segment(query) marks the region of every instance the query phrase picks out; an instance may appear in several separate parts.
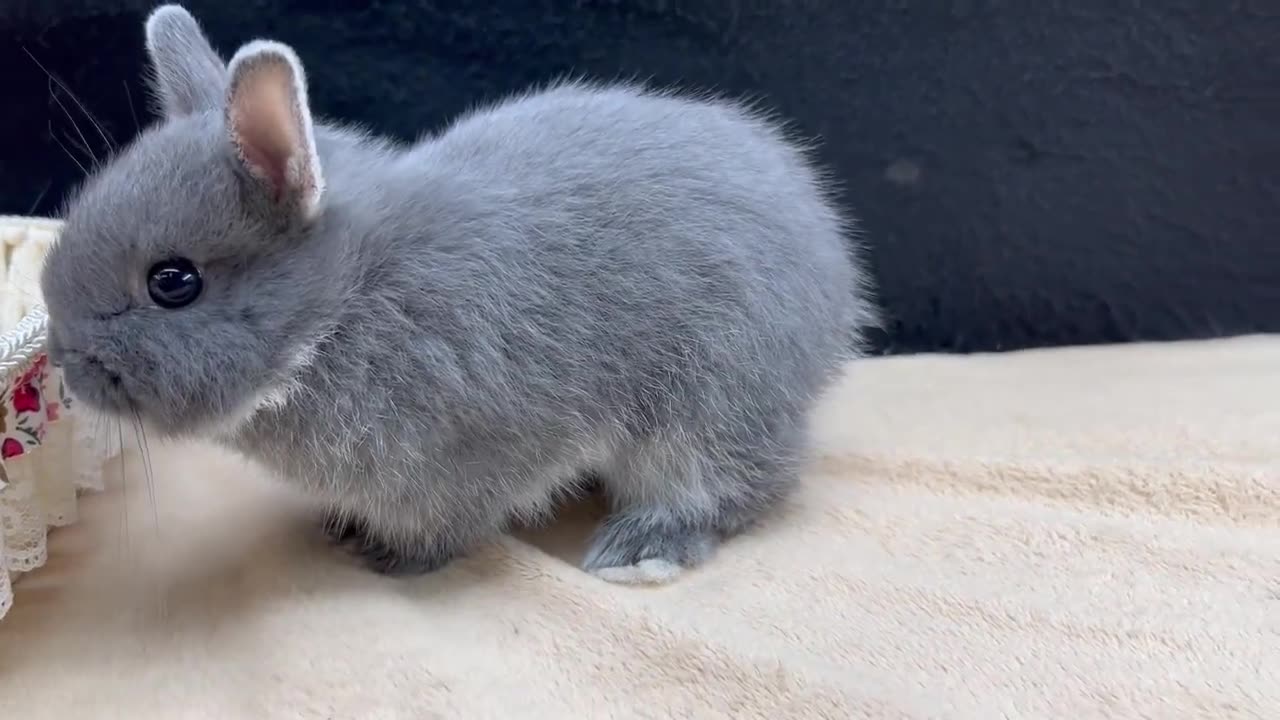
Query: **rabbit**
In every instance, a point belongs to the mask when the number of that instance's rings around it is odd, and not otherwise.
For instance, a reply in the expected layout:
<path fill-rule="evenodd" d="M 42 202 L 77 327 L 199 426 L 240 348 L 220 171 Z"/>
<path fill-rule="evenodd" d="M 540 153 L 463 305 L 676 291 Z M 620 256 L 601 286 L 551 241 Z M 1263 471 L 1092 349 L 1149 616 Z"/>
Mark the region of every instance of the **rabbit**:
<path fill-rule="evenodd" d="M 313 119 L 303 65 L 290 46 L 254 39 L 224 63 L 186 9 L 166 4 L 147 16 L 144 32 L 159 120 L 89 177 L 66 204 L 62 235 L 49 252 L 40 277 L 49 319 L 49 352 L 73 395 L 95 410 L 139 420 L 172 438 L 211 438 L 262 464 L 313 500 L 326 532 L 376 572 L 394 575 L 430 573 L 520 523 L 543 521 L 590 476 L 599 479 L 609 510 L 590 539 L 580 567 L 608 582 L 666 583 L 706 561 L 721 543 L 763 520 L 793 489 L 807 456 L 810 410 L 846 361 L 861 355 L 863 329 L 876 316 L 853 221 L 837 209 L 826 177 L 778 122 L 742 102 L 637 84 L 561 80 L 469 111 L 442 131 L 409 143 L 381 139 L 354 127 Z"/>

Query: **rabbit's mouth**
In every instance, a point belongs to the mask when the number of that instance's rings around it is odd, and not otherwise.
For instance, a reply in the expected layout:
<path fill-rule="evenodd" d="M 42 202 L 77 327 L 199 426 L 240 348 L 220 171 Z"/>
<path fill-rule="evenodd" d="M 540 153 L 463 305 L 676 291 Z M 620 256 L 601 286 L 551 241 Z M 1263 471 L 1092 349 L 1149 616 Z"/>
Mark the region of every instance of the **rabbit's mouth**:
<path fill-rule="evenodd" d="M 136 404 L 127 390 L 123 375 L 109 367 L 97 356 L 64 349 L 54 363 L 62 367 L 67 389 L 74 398 L 97 410 L 118 415 L 128 415 L 136 412 Z"/>

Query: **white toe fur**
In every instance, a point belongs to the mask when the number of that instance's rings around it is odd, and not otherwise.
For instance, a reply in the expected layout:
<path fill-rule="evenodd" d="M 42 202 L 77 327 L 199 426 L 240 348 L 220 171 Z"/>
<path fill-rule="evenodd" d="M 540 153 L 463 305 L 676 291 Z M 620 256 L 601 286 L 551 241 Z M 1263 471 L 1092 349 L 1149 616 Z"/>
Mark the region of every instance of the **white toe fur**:
<path fill-rule="evenodd" d="M 655 558 L 640 561 L 632 565 L 600 568 L 592 572 L 598 577 L 610 583 L 629 585 L 656 585 L 669 583 L 675 580 L 682 572 L 682 566 L 668 560 Z"/>

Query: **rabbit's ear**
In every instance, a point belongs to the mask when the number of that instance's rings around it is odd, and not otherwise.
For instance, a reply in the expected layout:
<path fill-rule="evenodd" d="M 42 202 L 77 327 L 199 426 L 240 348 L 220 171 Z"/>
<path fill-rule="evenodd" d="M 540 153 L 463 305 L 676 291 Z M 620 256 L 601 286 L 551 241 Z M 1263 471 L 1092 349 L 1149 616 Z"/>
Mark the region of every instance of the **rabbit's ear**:
<path fill-rule="evenodd" d="M 309 108 L 304 71 L 295 53 L 288 46 L 270 41 L 256 41 L 243 46 L 229 63 L 230 81 L 226 112 L 227 125 L 236 154 L 245 168 L 267 193 L 269 202 L 278 209 L 311 218 L 318 212 L 324 191 L 324 180 L 316 150 L 312 119 Z"/>
<path fill-rule="evenodd" d="M 153 71 L 151 85 L 165 116 L 171 118 L 220 108 L 225 100 L 227 77 L 227 67 L 208 42 L 195 19 L 180 5 L 164 5 L 152 11 L 145 24 L 146 47 Z"/>

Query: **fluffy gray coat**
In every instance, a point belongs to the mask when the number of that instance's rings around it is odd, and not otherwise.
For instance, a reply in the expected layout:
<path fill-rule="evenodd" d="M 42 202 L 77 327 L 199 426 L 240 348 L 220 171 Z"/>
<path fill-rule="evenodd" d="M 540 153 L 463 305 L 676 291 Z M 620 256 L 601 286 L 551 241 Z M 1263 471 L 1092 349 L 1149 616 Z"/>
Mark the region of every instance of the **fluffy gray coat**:
<path fill-rule="evenodd" d="M 330 531 L 383 572 L 428 572 L 515 521 L 539 518 L 588 474 L 599 478 L 613 508 L 587 550 L 584 567 L 614 581 L 661 581 L 704 560 L 720 540 L 740 531 L 785 496 L 804 457 L 806 420 L 813 401 L 857 346 L 857 328 L 871 317 L 866 284 L 841 220 L 811 163 L 770 121 L 736 104 L 624 86 L 562 83 L 471 112 L 439 135 L 405 146 L 311 119 L 302 65 L 288 46 L 252 41 L 224 64 L 186 10 L 167 5 L 150 16 L 145 31 L 164 119 L 93 175 L 67 209 L 64 234 L 49 255 L 41 278 L 51 318 L 51 351 L 75 396 L 104 411 L 133 415 L 172 435 L 210 434 L 262 462 L 324 502 Z M 177 258 L 196 271 L 158 279 L 156 268 Z"/>

